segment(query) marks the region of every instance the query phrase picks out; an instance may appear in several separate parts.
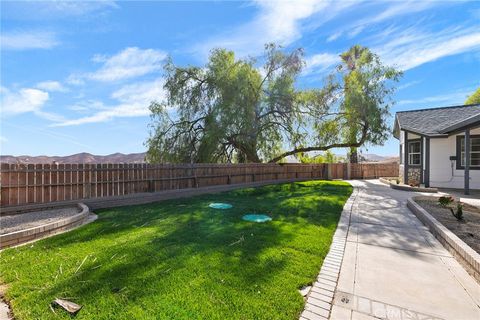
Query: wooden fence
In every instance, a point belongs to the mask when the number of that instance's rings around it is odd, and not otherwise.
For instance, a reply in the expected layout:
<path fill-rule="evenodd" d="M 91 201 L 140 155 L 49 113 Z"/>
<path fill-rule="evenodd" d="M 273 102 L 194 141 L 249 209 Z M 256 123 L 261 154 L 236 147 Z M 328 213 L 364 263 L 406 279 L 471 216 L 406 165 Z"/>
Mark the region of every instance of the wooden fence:
<path fill-rule="evenodd" d="M 398 176 L 398 163 L 378 164 L 374 163 L 358 164 L 237 164 L 152 165 L 146 164 L 10 164 L 2 163 L 0 174 L 0 207 L 20 205 L 116 196 L 138 193 L 201 187 L 218 185 L 237 184 L 261 181 L 289 179 L 350 179 L 377 178 L 381 176 Z"/>

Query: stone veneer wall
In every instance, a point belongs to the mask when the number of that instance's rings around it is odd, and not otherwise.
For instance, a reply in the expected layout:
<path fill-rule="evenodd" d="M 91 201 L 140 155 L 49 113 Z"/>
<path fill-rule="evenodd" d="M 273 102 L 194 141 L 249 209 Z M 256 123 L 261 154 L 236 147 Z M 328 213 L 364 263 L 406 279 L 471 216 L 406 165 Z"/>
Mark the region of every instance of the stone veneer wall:
<path fill-rule="evenodd" d="M 404 166 L 405 165 L 401 164 L 399 166 L 399 179 L 402 184 L 404 181 Z"/>
<path fill-rule="evenodd" d="M 408 170 L 408 185 L 413 185 L 415 186 L 420 185 L 421 181 L 421 168 L 417 167 L 409 167 Z"/>

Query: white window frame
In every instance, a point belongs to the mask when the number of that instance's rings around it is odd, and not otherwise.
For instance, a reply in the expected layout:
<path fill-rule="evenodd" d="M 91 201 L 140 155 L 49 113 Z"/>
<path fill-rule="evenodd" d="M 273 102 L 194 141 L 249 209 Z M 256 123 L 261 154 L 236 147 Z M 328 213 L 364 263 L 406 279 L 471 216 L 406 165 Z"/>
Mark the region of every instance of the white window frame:
<path fill-rule="evenodd" d="M 479 151 L 473 151 L 473 140 L 479 141 L 478 142 L 479 147 L 480 145 L 480 136 L 472 136 L 474 137 L 470 137 L 470 168 L 479 169 L 480 169 L 480 164 L 478 165 L 472 165 L 471 160 L 472 162 L 472 154 L 480 154 L 480 148 Z M 461 168 L 465 168 L 465 136 L 461 136 L 460 139 L 460 166 Z"/>
<path fill-rule="evenodd" d="M 408 165 L 411 166 L 421 166 L 422 160 L 422 149 L 421 140 L 417 140 L 413 141 L 408 141 L 407 145 L 408 155 Z M 419 148 L 419 151 L 417 152 L 411 152 L 411 145 L 415 145 L 413 144 L 418 144 Z M 413 161 L 414 155 L 418 155 L 419 162 L 417 163 L 412 163 Z"/>

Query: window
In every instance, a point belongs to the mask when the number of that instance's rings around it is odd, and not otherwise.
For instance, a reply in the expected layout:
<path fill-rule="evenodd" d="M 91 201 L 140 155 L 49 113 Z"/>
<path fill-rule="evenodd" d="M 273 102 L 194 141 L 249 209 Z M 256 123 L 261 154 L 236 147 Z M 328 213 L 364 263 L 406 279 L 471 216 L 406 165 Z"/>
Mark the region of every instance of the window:
<path fill-rule="evenodd" d="M 470 136 L 470 169 L 480 170 L 480 135 Z M 457 169 L 464 169 L 465 165 L 465 136 L 457 136 L 457 160 Z"/>
<path fill-rule="evenodd" d="M 421 165 L 421 146 L 420 141 L 416 141 L 414 142 L 408 142 L 408 164 L 411 165 Z"/>

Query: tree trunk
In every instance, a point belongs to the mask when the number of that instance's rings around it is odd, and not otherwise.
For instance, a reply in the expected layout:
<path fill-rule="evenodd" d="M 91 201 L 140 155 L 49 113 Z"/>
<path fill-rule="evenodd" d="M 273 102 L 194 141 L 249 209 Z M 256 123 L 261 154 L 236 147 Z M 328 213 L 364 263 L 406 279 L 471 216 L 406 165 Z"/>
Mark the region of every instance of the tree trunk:
<path fill-rule="evenodd" d="M 353 147 L 350 150 L 350 163 L 358 163 L 358 155 L 357 148 Z"/>

